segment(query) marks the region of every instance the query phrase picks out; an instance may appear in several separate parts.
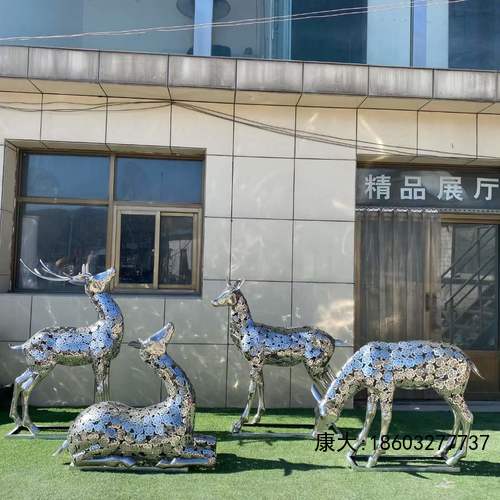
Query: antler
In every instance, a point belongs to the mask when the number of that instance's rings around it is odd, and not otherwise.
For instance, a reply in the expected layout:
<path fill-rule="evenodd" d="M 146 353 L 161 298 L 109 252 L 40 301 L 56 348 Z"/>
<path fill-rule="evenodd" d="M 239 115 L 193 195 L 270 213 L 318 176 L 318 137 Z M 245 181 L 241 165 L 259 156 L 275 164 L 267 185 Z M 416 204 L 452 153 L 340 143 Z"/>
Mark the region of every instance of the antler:
<path fill-rule="evenodd" d="M 48 276 L 41 273 L 35 266 L 32 270 L 21 258 L 20 260 L 21 264 L 31 273 L 37 277 L 49 281 L 58 282 L 62 282 L 79 283 L 78 279 L 81 275 L 72 276 L 67 274 L 63 275 L 56 274 L 56 273 L 49 269 L 47 265 L 40 259 L 40 263 L 44 271 L 53 276 Z"/>
<path fill-rule="evenodd" d="M 63 272 L 62 275 L 60 275 L 54 272 L 44 263 L 42 259 L 39 260 L 40 264 L 45 271 L 51 275 L 58 278 L 72 278 L 72 276 L 68 274 Z"/>

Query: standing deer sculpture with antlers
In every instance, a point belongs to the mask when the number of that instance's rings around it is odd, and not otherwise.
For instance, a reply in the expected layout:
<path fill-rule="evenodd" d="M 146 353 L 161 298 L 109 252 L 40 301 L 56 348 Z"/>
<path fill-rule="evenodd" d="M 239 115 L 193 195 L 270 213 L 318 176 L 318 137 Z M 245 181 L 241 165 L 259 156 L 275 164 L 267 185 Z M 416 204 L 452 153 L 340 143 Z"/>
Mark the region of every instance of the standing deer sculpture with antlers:
<path fill-rule="evenodd" d="M 31 420 L 28 407 L 30 395 L 35 387 L 58 365 L 78 366 L 91 364 L 95 375 L 95 394 L 98 401 L 109 400 L 109 370 L 111 360 L 118 355 L 124 331 L 123 317 L 120 308 L 106 290 L 115 275 L 115 269 L 111 268 L 96 275 L 91 275 L 86 265 L 82 265 L 82 270 L 78 275 L 57 274 L 41 261 L 40 263 L 43 273 L 36 268 L 31 269 L 20 261 L 30 272 L 39 278 L 50 281 L 63 282 L 85 286 L 85 292 L 98 311 L 98 320 L 90 326 L 80 327 L 49 327 L 41 329 L 21 345 L 9 346 L 15 350 L 21 350 L 25 356 L 28 367 L 20 376 L 15 379 L 10 415 L 17 427 L 9 434 L 13 434 L 24 427 L 35 436 L 40 430 Z M 18 402 L 22 394 L 22 418 L 18 412 Z"/>
<path fill-rule="evenodd" d="M 303 363 L 307 371 L 314 381 L 326 391 L 333 378 L 333 374 L 328 364 L 335 350 L 335 340 L 327 333 L 319 329 L 308 326 L 296 328 L 280 328 L 257 323 L 253 321 L 248 304 L 241 290 L 244 281 L 240 280 L 233 284 L 228 281 L 226 289 L 211 302 L 213 306 L 230 306 L 230 335 L 235 345 L 239 349 L 250 364 L 250 383 L 246 405 L 240 418 L 233 425 L 232 432 L 237 433 L 248 420 L 256 390 L 258 395 L 258 408 L 251 424 L 257 424 L 265 411 L 263 365 L 274 365 L 288 367 Z"/>

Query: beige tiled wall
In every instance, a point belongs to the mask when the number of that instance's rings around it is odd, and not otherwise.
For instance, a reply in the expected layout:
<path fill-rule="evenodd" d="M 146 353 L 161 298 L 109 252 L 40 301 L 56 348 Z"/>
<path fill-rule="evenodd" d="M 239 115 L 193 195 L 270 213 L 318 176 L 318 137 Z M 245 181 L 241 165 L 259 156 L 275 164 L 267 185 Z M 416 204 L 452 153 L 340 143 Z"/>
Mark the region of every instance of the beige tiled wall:
<path fill-rule="evenodd" d="M 42 105 L 41 140 L 96 143 L 105 142 L 106 126 L 106 99 L 100 97 L 78 96 L 44 95 Z"/>
<path fill-rule="evenodd" d="M 109 98 L 108 103 L 108 107 L 106 129 L 106 142 L 116 144 L 153 145 L 166 146 L 170 146 L 170 122 L 171 108 L 164 101 L 152 102 L 149 99 L 142 103 L 140 99 L 135 99 L 133 104 L 130 103 L 130 99 Z"/>
<path fill-rule="evenodd" d="M 197 102 L 172 105 L 120 98 L 44 95 L 42 100 L 38 95 L 2 93 L 1 101 L 17 104 L 20 110 L 0 110 L 0 163 L 3 167 L 0 219 L 0 291 L 7 291 L 10 274 L 16 155 L 10 141 L 54 141 L 50 144 L 91 143 L 105 150 L 108 145 L 185 148 L 195 148 L 206 152 L 202 293 L 199 297 L 117 295 L 117 300 L 125 315 L 126 331 L 121 353 L 112 363 L 111 388 L 113 398 L 141 406 L 162 398 L 161 382 L 125 342 L 138 337 L 146 337 L 168 321 L 174 322 L 177 330 L 169 351 L 191 377 L 201 406 L 242 406 L 248 388 L 248 366 L 228 336 L 228 309 L 211 307 L 210 300 L 224 288 L 226 278 L 248 280 L 243 287 L 255 320 L 278 326 L 316 325 L 347 344 L 337 349 L 331 364 L 336 371 L 352 353 L 353 329 L 355 177 L 357 160 L 379 156 L 366 143 L 381 147 L 386 156 L 394 146 L 400 146 L 404 161 L 429 161 L 430 151 L 440 151 L 444 161 L 463 161 L 462 155 L 499 155 L 500 119 L 495 115 L 485 115 L 369 109 L 330 108 Z M 0 294 L 0 384 L 8 383 L 23 370 L 22 354 L 8 350 L 8 342 L 21 342 L 43 326 L 59 324 L 85 325 L 95 320 L 95 312 L 85 296 Z M 33 393 L 34 404 L 87 404 L 93 398 L 93 378 L 90 368 L 58 367 Z M 311 406 L 310 381 L 302 365 L 291 368 L 265 367 L 266 402 L 269 407 Z M 284 135 L 272 130 L 276 126 L 285 128 Z M 202 114 L 189 106 L 203 107 Z M 36 110 L 28 113 L 21 110 L 25 107 Z"/>

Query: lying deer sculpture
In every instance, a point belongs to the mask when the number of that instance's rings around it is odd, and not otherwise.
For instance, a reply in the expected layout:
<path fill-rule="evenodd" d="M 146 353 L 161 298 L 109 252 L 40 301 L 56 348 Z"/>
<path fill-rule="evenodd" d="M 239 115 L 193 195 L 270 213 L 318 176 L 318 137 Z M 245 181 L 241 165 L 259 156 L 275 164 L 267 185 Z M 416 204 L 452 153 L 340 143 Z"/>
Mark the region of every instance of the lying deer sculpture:
<path fill-rule="evenodd" d="M 124 331 L 123 317 L 120 309 L 109 293 L 105 291 L 115 274 L 115 269 L 113 268 L 92 276 L 85 265 L 82 266 L 82 271 L 74 276 L 57 274 L 41 261 L 39 261 L 45 275 L 36 268 L 30 269 L 21 261 L 24 266 L 37 277 L 50 281 L 65 282 L 77 285 L 84 285 L 86 294 L 91 300 L 98 312 L 98 319 L 94 324 L 84 327 L 53 327 L 43 328 L 22 344 L 9 347 L 23 352 L 28 366 L 27 370 L 15 379 L 10 416 L 16 423 L 16 427 L 10 434 L 14 433 L 21 428 L 25 428 L 35 435 L 39 432 L 39 428 L 30 419 L 28 406 L 31 392 L 58 364 L 74 366 L 92 364 L 95 377 L 95 394 L 98 401 L 109 399 L 109 370 L 111 360 L 118 355 Z M 22 394 L 22 419 L 18 412 L 18 401 Z"/>
<path fill-rule="evenodd" d="M 434 389 L 451 407 L 454 417 L 453 435 L 447 440 L 434 456 L 438 458 L 444 458 L 449 466 L 455 465 L 460 459 L 466 456 L 469 435 L 473 417 L 463 397 L 471 371 L 481 377 L 476 366 L 458 347 L 449 344 L 423 341 L 405 341 L 396 343 L 372 342 L 359 349 L 344 365 L 323 397 L 313 384 L 312 391 L 317 403 L 314 435 L 327 432 L 330 426 L 337 421 L 346 402 L 360 390 L 366 387 L 368 394 L 366 417 L 363 428 L 346 456 L 349 464 L 355 468 L 354 456 L 366 440 L 379 403 L 381 411 L 381 425 L 380 434 L 375 451 L 369 458 L 367 467 L 373 467 L 384 452 L 382 444 L 387 438 L 392 415 L 393 396 L 396 388 L 411 389 Z M 449 459 L 447 454 L 458 440 L 458 434 L 467 436 L 455 453 Z"/>
<path fill-rule="evenodd" d="M 159 376 L 164 380 L 167 391 L 167 398 L 161 403 L 142 408 L 134 408 L 118 402 L 103 402 L 95 404 L 81 412 L 70 427 L 66 440 L 56 453 L 68 448 L 72 458 L 72 465 L 80 467 L 109 467 L 122 466 L 128 468 L 134 467 L 151 466 L 162 469 L 195 465 L 207 467 L 213 467 L 216 461 L 215 438 L 210 436 L 194 435 L 195 405 L 195 395 L 192 385 L 184 372 L 165 351 L 174 333 L 174 326 L 169 322 L 165 327 L 146 340 L 131 341 L 128 345 L 139 349 L 142 360 L 153 367 Z"/>
<path fill-rule="evenodd" d="M 233 424 L 232 432 L 237 433 L 248 420 L 256 389 L 258 394 L 258 406 L 257 411 L 251 423 L 256 425 L 265 411 L 263 365 L 275 365 L 288 367 L 303 363 L 307 371 L 314 381 L 326 390 L 329 384 L 333 379 L 333 374 L 328 365 L 330 359 L 335 349 L 335 340 L 322 330 L 307 326 L 296 328 L 280 328 L 253 322 L 248 304 L 241 290 L 244 281 L 239 280 L 234 285 L 227 281 L 227 287 L 219 296 L 212 301 L 213 306 L 230 306 L 230 335 L 235 345 L 241 352 L 250 364 L 250 383 L 246 405 L 239 420 Z"/>

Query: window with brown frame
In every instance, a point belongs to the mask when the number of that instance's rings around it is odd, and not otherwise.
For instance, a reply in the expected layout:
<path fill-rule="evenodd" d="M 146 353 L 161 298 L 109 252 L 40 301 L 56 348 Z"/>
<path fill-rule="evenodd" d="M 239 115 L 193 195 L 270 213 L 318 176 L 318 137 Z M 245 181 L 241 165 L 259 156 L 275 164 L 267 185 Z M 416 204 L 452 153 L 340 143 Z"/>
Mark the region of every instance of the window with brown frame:
<path fill-rule="evenodd" d="M 203 162 L 199 159 L 157 158 L 133 156 L 29 153 L 25 152 L 20 157 L 20 178 L 17 202 L 16 273 L 15 290 L 44 291 L 72 291 L 71 285 L 39 279 L 17 263 L 20 258 L 30 267 L 37 267 L 40 259 L 54 272 L 76 274 L 83 264 L 88 264 L 90 272 L 95 273 L 113 265 L 117 268 L 116 289 L 131 290 L 154 290 L 192 292 L 198 291 L 200 281 L 202 201 L 203 195 Z"/>

